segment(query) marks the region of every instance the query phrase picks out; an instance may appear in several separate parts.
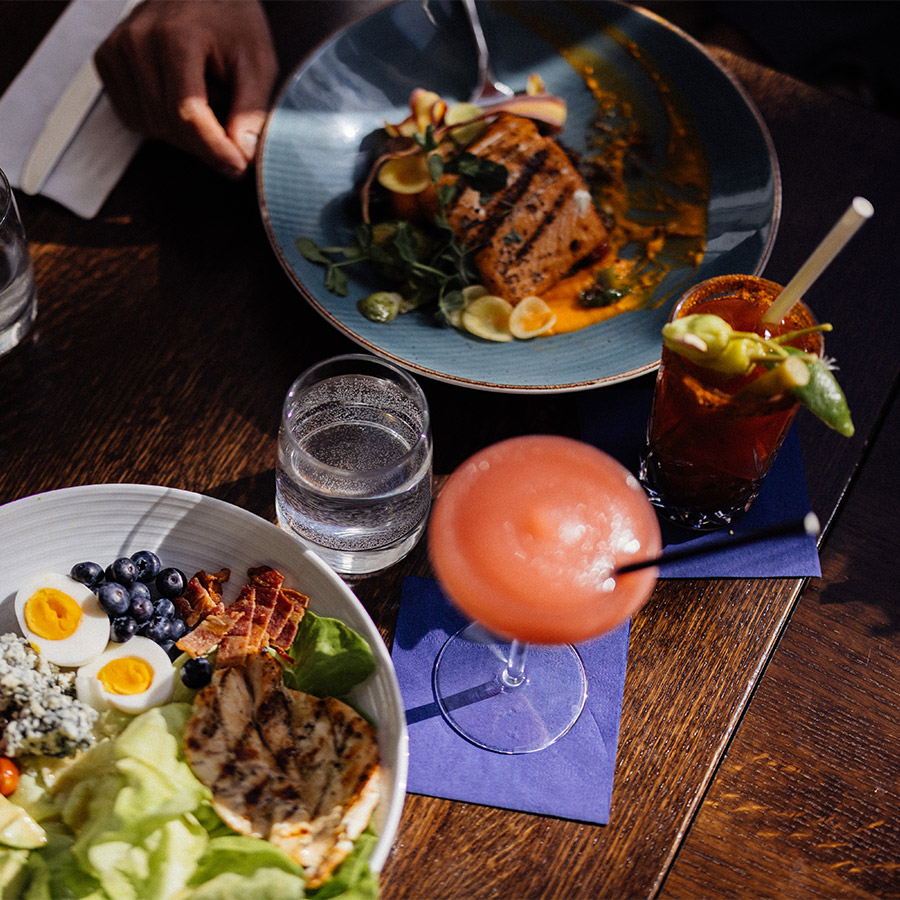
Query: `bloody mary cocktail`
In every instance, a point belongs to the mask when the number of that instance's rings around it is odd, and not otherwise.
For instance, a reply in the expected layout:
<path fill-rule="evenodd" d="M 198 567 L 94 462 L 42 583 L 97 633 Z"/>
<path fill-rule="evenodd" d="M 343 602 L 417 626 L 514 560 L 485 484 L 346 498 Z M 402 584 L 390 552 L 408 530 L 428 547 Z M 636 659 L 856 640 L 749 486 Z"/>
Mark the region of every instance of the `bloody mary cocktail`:
<path fill-rule="evenodd" d="M 744 372 L 723 364 L 719 369 L 700 364 L 664 345 L 657 380 L 640 477 L 652 501 L 669 520 L 702 530 L 723 527 L 749 508 L 782 443 L 800 403 L 790 390 L 772 392 L 754 389 L 754 384 L 770 370 L 763 364 L 753 364 Z M 702 313 L 721 317 L 735 332 L 772 338 L 816 327 L 814 316 L 803 303 L 797 303 L 780 323 L 764 324 L 761 318 L 783 288 L 771 281 L 748 275 L 728 275 L 704 281 L 686 294 L 674 309 L 669 322 Z M 807 331 L 783 342 L 783 347 L 793 347 L 821 357 L 824 342 L 819 332 Z M 734 341 L 732 349 L 739 353 L 755 345 L 752 340 Z"/>

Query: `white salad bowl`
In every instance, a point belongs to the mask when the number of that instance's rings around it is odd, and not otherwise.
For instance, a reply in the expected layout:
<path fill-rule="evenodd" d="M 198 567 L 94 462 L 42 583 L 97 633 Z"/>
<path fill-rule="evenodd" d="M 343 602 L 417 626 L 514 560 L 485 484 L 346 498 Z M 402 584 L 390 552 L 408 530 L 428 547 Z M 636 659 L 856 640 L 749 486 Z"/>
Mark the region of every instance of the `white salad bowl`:
<path fill-rule="evenodd" d="M 159 486 L 128 484 L 107 484 L 75 487 L 34 495 L 0 506 L 0 633 L 19 632 L 12 604 L 19 585 L 30 576 L 47 572 L 68 573 L 74 564 L 89 560 L 104 565 L 145 548 L 158 554 L 164 566 L 180 567 L 189 576 L 200 570 L 215 572 L 227 567 L 233 574 L 224 587 L 226 604 L 235 598 L 250 567 L 269 565 L 285 575 L 285 585 L 308 595 L 312 612 L 339 619 L 365 638 L 374 652 L 377 670 L 351 694 L 352 701 L 376 722 L 385 786 L 372 823 L 379 837 L 369 866 L 379 872 L 393 844 L 405 797 L 408 755 L 408 742 L 403 704 L 390 655 L 372 619 L 346 584 L 322 561 L 279 527 L 245 510 L 205 495 Z"/>

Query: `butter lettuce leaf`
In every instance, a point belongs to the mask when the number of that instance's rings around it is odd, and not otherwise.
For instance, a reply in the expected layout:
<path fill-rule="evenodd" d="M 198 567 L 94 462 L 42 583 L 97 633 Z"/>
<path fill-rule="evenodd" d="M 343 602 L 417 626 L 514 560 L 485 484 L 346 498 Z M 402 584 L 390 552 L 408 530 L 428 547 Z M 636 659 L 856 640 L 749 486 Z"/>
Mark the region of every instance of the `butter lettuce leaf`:
<path fill-rule="evenodd" d="M 380 889 L 378 877 L 369 867 L 368 862 L 377 843 L 378 838 L 370 825 L 356 840 L 353 851 L 340 865 L 324 885 L 319 888 L 308 891 L 307 896 L 311 900 L 378 900 Z"/>
<path fill-rule="evenodd" d="M 305 880 L 302 868 L 274 845 L 258 839 L 232 834 L 211 839 L 191 878 L 186 889 L 177 893 L 172 900 L 236 900 L 243 897 L 252 897 L 256 900 L 302 900 L 305 896 Z"/>
<path fill-rule="evenodd" d="M 39 852 L 32 852 L 29 856 L 24 870 L 25 881 L 20 883 L 20 893 L 2 896 L 18 897 L 22 900 L 108 900 L 98 880 L 87 873 L 80 867 L 72 852 L 74 838 L 70 832 L 58 823 L 52 823 L 47 826 L 48 842 Z"/>
<path fill-rule="evenodd" d="M 339 620 L 306 611 L 289 652 L 293 664 L 285 668 L 284 683 L 290 688 L 320 697 L 345 698 L 356 686 L 364 681 L 374 672 L 376 665 L 373 651 L 364 638 Z"/>
<path fill-rule="evenodd" d="M 23 889 L 26 878 L 26 867 L 30 855 L 28 850 L 4 847 L 0 846 L 0 899 L 5 900 L 16 900 L 23 896 Z"/>

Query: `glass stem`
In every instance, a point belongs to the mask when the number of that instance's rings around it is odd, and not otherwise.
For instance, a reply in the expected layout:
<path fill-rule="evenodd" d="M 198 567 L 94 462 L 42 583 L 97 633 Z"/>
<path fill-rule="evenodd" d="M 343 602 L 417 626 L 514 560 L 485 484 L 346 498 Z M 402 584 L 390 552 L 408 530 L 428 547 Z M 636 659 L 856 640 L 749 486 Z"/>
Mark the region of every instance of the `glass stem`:
<path fill-rule="evenodd" d="M 525 680 L 525 676 L 524 671 L 528 645 L 517 640 L 511 640 L 509 654 L 506 668 L 501 676 L 504 684 L 509 687 L 519 687 Z"/>

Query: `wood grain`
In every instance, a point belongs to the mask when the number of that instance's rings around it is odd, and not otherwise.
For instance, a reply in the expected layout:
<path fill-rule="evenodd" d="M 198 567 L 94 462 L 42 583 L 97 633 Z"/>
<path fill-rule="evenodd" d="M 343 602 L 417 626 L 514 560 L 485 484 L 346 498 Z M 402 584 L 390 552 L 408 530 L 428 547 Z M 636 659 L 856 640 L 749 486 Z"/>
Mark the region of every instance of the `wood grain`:
<path fill-rule="evenodd" d="M 900 329 L 893 256 L 900 223 L 900 187 L 893 172 L 900 150 L 900 123 L 832 98 L 723 51 L 719 57 L 753 96 L 772 132 L 783 174 L 784 204 L 779 235 L 766 275 L 782 282 L 789 278 L 856 192 L 873 200 L 877 215 L 807 298 L 820 317 L 836 322 L 827 349 L 837 357 L 859 431 L 849 442 L 801 414 L 801 435 L 813 508 L 829 526 L 825 575 L 807 587 L 798 579 L 665 581 L 633 624 L 610 825 L 603 827 L 411 795 L 382 882 L 384 898 L 556 898 L 732 896 L 885 896 L 896 895 L 897 730 L 890 710 L 897 693 L 896 609 L 889 570 L 897 521 L 872 481 L 852 485 L 872 446 L 876 483 L 898 434 L 879 431 L 896 392 L 900 368 L 894 337 Z M 280 269 L 262 228 L 252 179 L 231 184 L 173 149 L 147 141 L 96 220 L 82 221 L 44 198 L 20 198 L 39 283 L 39 320 L 33 337 L 0 361 L 0 502 L 69 485 L 107 482 L 155 483 L 212 494 L 273 521 L 275 437 L 281 400 L 293 378 L 315 359 L 356 349 L 306 305 Z M 480 446 L 510 435 L 534 431 L 577 435 L 577 396 L 507 396 L 423 382 L 433 412 L 437 482 Z M 390 645 L 403 577 L 430 572 L 423 544 L 402 563 L 354 588 Z M 62 6 L 0 2 L 0 41 L 14 34 L 19 44 L 0 70 L 7 84 Z M 282 16 L 330 6 L 275 4 Z M 835 517 L 849 488 L 862 498 Z"/>
<path fill-rule="evenodd" d="M 900 439 L 900 404 L 896 403 L 822 553 L 823 578 L 814 580 L 801 599 L 662 890 L 660 898 L 790 897 L 799 900 L 827 897 L 895 897 L 900 895 L 900 798 L 897 791 L 900 768 L 900 727 L 896 710 L 900 680 L 900 611 L 896 581 L 896 552 L 900 510 L 883 499 L 900 495 L 895 447 Z"/>

